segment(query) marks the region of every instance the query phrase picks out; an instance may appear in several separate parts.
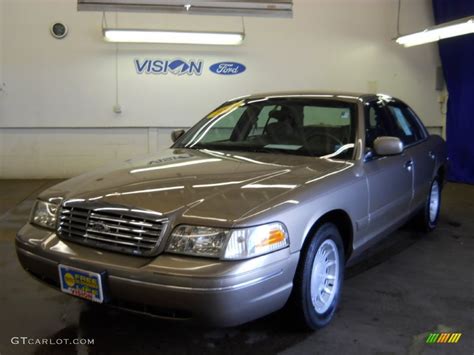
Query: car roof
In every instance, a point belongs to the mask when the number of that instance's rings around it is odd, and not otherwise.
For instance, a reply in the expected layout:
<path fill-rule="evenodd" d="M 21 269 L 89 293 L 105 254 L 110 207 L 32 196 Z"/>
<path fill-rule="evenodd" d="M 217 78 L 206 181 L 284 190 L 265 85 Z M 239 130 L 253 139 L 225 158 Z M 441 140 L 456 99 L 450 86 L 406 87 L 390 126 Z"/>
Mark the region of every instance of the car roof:
<path fill-rule="evenodd" d="M 259 93 L 238 97 L 228 101 L 231 101 L 241 99 L 251 100 L 256 99 L 260 99 L 272 97 L 279 98 L 303 97 L 323 98 L 340 100 L 349 101 L 360 101 L 364 102 L 369 101 L 374 99 L 397 100 L 389 95 L 381 94 L 367 93 L 355 92 L 333 91 L 281 91 L 279 92 L 273 92 Z"/>

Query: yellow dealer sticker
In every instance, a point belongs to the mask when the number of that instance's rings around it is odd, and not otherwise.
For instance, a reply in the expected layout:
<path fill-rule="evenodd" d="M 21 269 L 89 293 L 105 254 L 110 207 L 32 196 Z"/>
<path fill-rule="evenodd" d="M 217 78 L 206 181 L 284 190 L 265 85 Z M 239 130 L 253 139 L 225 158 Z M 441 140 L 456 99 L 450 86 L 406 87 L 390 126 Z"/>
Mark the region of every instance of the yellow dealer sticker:
<path fill-rule="evenodd" d="M 69 287 L 73 287 L 75 283 L 74 276 L 70 273 L 69 272 L 64 275 L 64 279 L 66 283 Z"/>
<path fill-rule="evenodd" d="M 207 115 L 208 120 L 209 119 L 213 119 L 214 118 L 230 112 L 231 111 L 243 105 L 244 101 L 245 100 L 241 100 L 241 101 L 226 105 L 223 106 L 219 108 Z"/>

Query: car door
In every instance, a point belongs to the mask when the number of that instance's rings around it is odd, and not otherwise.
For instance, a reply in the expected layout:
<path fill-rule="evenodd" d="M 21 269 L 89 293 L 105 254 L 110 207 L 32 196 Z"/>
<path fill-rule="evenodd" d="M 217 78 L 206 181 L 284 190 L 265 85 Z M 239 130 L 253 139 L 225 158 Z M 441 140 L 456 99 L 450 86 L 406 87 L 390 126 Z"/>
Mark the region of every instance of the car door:
<path fill-rule="evenodd" d="M 412 199 L 413 183 L 413 164 L 412 159 L 409 153 L 405 151 L 401 155 L 385 156 L 377 156 L 373 149 L 373 143 L 377 137 L 393 135 L 393 124 L 391 116 L 385 108 L 383 102 L 379 101 L 373 101 L 366 105 L 365 113 L 366 157 L 364 163 L 364 168 L 367 179 L 369 194 L 369 214 L 368 225 L 369 229 L 366 238 L 369 239 L 382 233 L 400 221 L 406 216 Z"/>
<path fill-rule="evenodd" d="M 406 153 L 411 156 L 413 163 L 413 171 L 414 177 L 413 190 L 413 197 L 410 209 L 414 210 L 424 203 L 429 191 L 435 166 L 435 158 L 434 154 L 427 145 L 427 132 L 421 125 L 415 114 L 408 106 L 398 101 L 394 101 L 387 104 L 387 108 L 392 116 L 394 123 L 394 135 L 400 138 L 404 145 Z"/>

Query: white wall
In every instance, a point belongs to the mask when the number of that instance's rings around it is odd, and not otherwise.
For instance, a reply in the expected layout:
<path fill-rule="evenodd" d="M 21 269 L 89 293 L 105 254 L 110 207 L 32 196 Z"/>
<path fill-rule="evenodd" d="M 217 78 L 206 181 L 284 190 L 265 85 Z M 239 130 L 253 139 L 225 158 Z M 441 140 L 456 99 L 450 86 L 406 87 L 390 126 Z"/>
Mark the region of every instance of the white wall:
<path fill-rule="evenodd" d="M 0 0 L 0 98 L 2 94 L 3 82 L 3 0 Z"/>
<path fill-rule="evenodd" d="M 0 53 L 5 88 L 0 97 L 0 178 L 67 177 L 92 168 L 112 159 L 123 159 L 138 154 L 150 152 L 169 144 L 168 134 L 172 127 L 188 127 L 224 100 L 252 92 L 301 89 L 371 91 L 385 92 L 405 100 L 412 105 L 428 125 L 440 125 L 442 121 L 435 89 L 435 75 L 438 58 L 435 44 L 406 49 L 395 44 L 397 0 L 295 0 L 294 19 L 245 18 L 247 38 L 241 47 L 150 45 L 121 44 L 118 50 L 118 75 L 119 102 L 124 112 L 118 116 L 112 110 L 115 100 L 115 45 L 103 42 L 101 35 L 101 13 L 76 12 L 76 0 L 1 0 L 3 4 L 3 17 L 0 11 L 0 36 L 3 40 L 3 49 Z M 163 28 L 205 30 L 241 30 L 240 18 L 120 13 L 107 15 L 107 22 L 113 27 L 117 18 L 120 27 Z M 204 60 L 206 69 L 201 76 L 137 75 L 133 62 L 135 58 L 173 59 L 178 57 Z M 431 0 L 402 0 L 401 31 L 406 33 L 432 25 Z M 247 71 L 241 75 L 230 77 L 216 75 L 207 70 L 208 65 L 225 60 L 241 62 L 247 66 Z M 65 40 L 54 40 L 49 33 L 49 26 L 54 21 L 63 21 L 70 27 L 70 34 Z"/>

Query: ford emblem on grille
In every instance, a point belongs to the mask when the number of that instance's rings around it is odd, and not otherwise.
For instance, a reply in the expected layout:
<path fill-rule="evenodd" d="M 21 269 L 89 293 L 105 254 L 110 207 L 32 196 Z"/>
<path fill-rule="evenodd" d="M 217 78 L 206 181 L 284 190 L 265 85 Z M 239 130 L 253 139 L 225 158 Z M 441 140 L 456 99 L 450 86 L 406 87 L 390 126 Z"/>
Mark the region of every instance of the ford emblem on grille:
<path fill-rule="evenodd" d="M 102 222 L 91 222 L 90 221 L 89 226 L 92 230 L 92 231 L 101 232 L 108 232 L 110 231 L 110 227 L 109 226 Z"/>
<path fill-rule="evenodd" d="M 160 244 L 167 221 L 165 218 L 157 220 L 149 211 L 131 210 L 122 206 L 113 206 L 94 203 L 69 203 L 62 206 L 60 214 L 60 220 L 58 226 L 58 236 L 69 241 L 84 244 L 90 247 L 95 245 L 99 248 L 129 254 L 141 256 L 149 256 L 158 254 L 157 248 Z"/>

